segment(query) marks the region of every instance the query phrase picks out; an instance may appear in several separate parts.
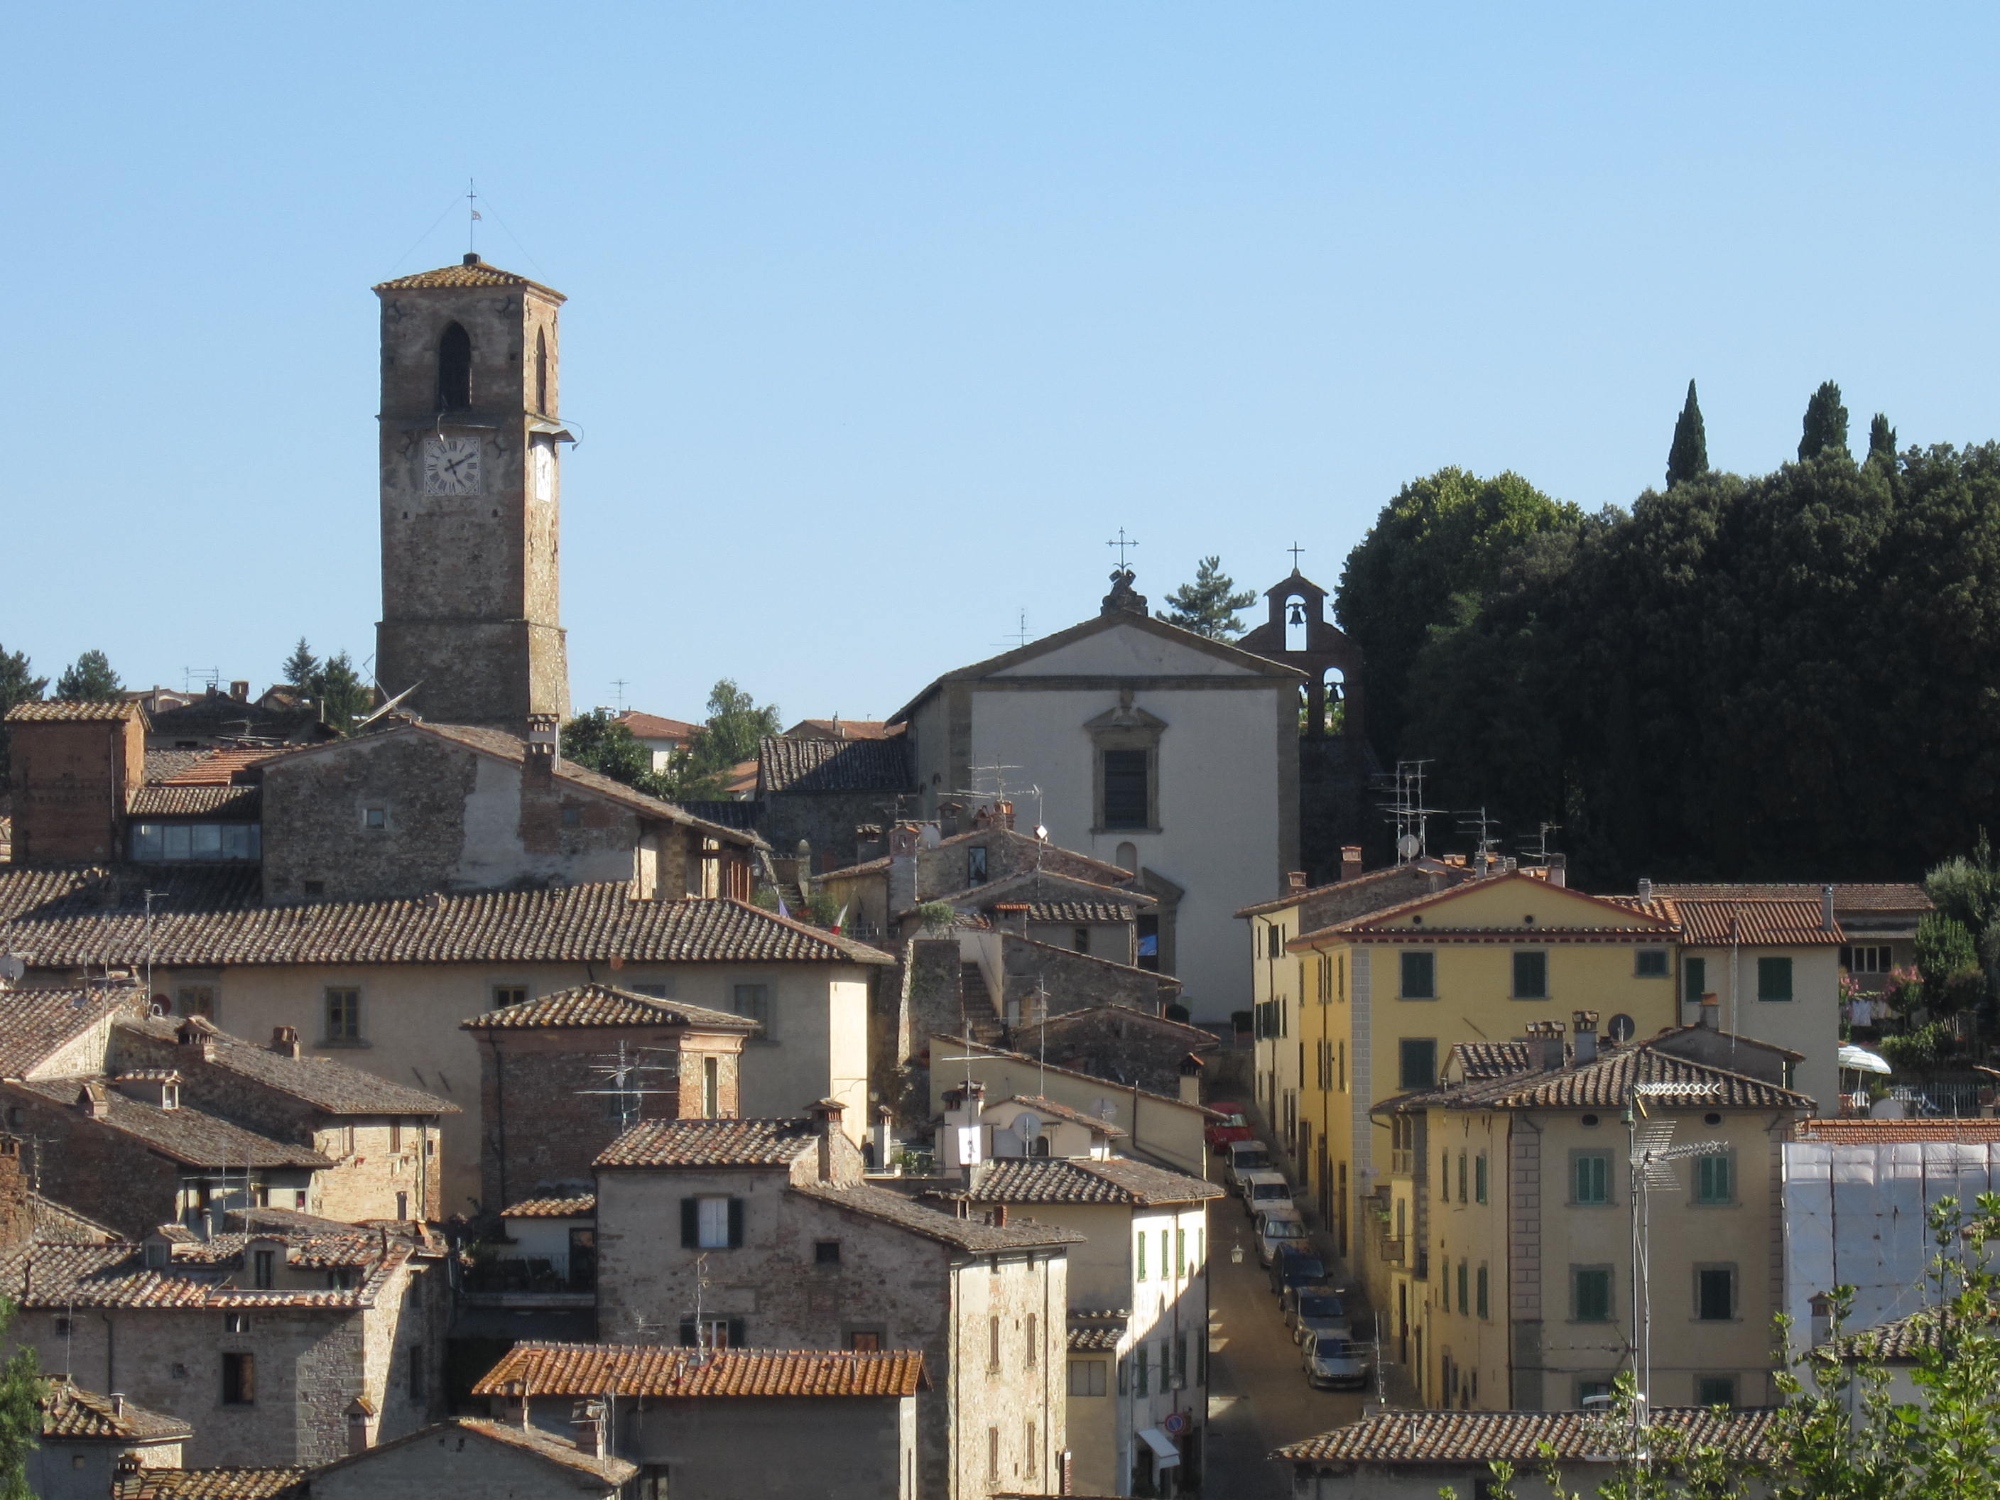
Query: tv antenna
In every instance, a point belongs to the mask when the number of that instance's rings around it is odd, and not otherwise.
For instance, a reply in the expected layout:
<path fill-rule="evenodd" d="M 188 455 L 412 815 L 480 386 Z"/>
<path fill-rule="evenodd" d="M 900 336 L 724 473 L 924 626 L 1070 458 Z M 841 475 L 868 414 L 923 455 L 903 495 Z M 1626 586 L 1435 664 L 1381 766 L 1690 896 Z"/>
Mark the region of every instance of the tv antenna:
<path fill-rule="evenodd" d="M 1469 811 L 1460 815 L 1458 825 L 1461 830 L 1477 833 L 1475 849 L 1475 867 L 1482 870 L 1490 868 L 1498 843 L 1492 831 L 1498 820 L 1489 816 L 1484 805 L 1475 812 Z"/>
<path fill-rule="evenodd" d="M 624 688 L 630 684 L 628 679 L 612 679 L 612 685 L 614 689 L 614 698 L 617 714 L 622 715 L 625 710 L 625 701 Z"/>
<path fill-rule="evenodd" d="M 1552 855 L 1558 852 L 1551 847 L 1550 835 L 1559 831 L 1562 825 L 1544 820 L 1540 825 L 1532 845 L 1525 840 L 1521 841 L 1521 857 L 1537 868 L 1547 868 Z"/>
<path fill-rule="evenodd" d="M 669 1048 L 634 1048 L 621 1039 L 614 1054 L 600 1054 L 589 1070 L 604 1081 L 610 1086 L 577 1091 L 583 1095 L 616 1098 L 621 1129 L 629 1129 L 640 1122 L 644 1098 L 677 1092 L 673 1090 L 644 1086 L 644 1076 L 650 1074 L 676 1073 L 677 1069 L 669 1065 L 641 1061 L 646 1054 L 668 1054 Z"/>
<path fill-rule="evenodd" d="M 1426 766 L 1435 763 L 1429 759 L 1398 760 L 1393 783 L 1392 800 L 1381 807 L 1396 829 L 1396 849 L 1398 865 L 1403 865 L 1427 854 L 1427 818 L 1443 811 L 1424 806 L 1423 787 Z"/>
<path fill-rule="evenodd" d="M 1024 608 L 1017 611 L 1017 626 L 1010 639 L 994 643 L 1012 649 L 1024 648 L 1031 637 L 1027 625 L 1027 614 Z"/>
<path fill-rule="evenodd" d="M 1720 1140 L 1674 1143 L 1675 1120 L 1646 1118 L 1645 1099 L 1658 1098 L 1691 1104 L 1714 1096 L 1718 1091 L 1713 1084 L 1659 1081 L 1634 1084 L 1632 1106 L 1626 1110 L 1631 1184 L 1631 1263 L 1634 1379 L 1636 1386 L 1632 1418 L 1635 1455 L 1640 1463 L 1649 1463 L 1651 1324 L 1650 1287 L 1650 1197 L 1653 1190 L 1678 1191 L 1679 1183 L 1675 1162 L 1727 1153 L 1728 1146 Z"/>

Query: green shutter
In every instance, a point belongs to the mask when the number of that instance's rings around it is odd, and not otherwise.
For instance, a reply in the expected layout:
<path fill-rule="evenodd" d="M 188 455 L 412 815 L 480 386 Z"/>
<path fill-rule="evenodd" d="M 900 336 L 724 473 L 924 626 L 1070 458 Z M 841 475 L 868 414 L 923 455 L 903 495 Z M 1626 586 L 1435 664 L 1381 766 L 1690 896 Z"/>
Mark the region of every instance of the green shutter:
<path fill-rule="evenodd" d="M 1788 956 L 1761 957 L 1757 960 L 1758 996 L 1759 1001 L 1776 1002 L 1793 1000 L 1792 959 Z"/>
<path fill-rule="evenodd" d="M 1684 957 L 1683 962 L 1684 998 L 1687 1003 L 1698 1004 L 1706 989 L 1706 965 L 1704 957 Z"/>

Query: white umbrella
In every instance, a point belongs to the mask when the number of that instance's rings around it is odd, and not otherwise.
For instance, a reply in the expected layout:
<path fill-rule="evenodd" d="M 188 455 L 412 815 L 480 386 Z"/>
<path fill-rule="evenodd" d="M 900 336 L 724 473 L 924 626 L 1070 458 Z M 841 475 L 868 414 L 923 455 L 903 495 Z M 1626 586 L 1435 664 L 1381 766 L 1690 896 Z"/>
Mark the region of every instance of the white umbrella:
<path fill-rule="evenodd" d="M 1839 1049 L 1838 1064 L 1841 1069 L 1890 1075 L 1894 1070 L 1887 1061 L 1878 1055 L 1853 1045 L 1842 1045 Z"/>

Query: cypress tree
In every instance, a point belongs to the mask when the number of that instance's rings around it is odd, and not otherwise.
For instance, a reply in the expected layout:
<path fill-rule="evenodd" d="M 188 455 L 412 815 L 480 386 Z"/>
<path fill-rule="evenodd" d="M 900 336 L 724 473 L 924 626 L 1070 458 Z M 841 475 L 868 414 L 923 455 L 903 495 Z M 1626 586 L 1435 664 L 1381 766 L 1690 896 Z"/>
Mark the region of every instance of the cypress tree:
<path fill-rule="evenodd" d="M 1848 413 L 1842 402 L 1840 389 L 1836 383 L 1827 380 L 1818 388 L 1810 400 L 1804 416 L 1802 436 L 1798 451 L 1799 461 L 1807 461 L 1829 450 L 1848 453 Z"/>
<path fill-rule="evenodd" d="M 1704 422 L 1697 401 L 1695 381 L 1690 379 L 1683 409 L 1676 423 L 1666 471 L 1666 481 L 1669 488 L 1679 483 L 1696 478 L 1708 472 L 1709 465 L 1706 451 Z"/>
<path fill-rule="evenodd" d="M 1894 469 L 1897 449 L 1897 436 L 1895 430 L 1889 423 L 1885 414 L 1877 413 L 1872 420 L 1870 428 L 1868 462 L 1881 462 Z"/>

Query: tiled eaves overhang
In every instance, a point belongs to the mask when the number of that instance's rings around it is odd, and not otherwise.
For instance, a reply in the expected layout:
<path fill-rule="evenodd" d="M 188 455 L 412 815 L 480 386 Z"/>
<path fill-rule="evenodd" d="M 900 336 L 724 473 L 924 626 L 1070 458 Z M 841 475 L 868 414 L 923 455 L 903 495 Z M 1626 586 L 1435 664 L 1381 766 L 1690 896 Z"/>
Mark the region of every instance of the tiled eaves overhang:
<path fill-rule="evenodd" d="M 1441 943 L 1528 946 L 1555 944 L 1655 944 L 1678 941 L 1682 935 L 1679 927 L 1611 928 L 1521 927 L 1493 928 L 1449 928 L 1425 927 L 1369 928 L 1333 927 L 1302 935 L 1287 942 L 1287 951 L 1304 952 L 1326 947 L 1373 943 L 1409 946 Z"/>

